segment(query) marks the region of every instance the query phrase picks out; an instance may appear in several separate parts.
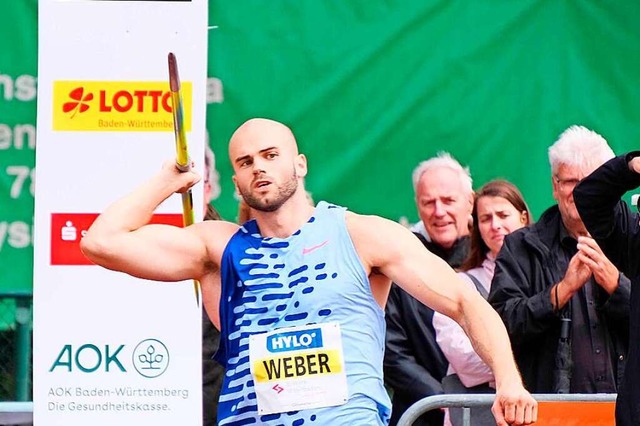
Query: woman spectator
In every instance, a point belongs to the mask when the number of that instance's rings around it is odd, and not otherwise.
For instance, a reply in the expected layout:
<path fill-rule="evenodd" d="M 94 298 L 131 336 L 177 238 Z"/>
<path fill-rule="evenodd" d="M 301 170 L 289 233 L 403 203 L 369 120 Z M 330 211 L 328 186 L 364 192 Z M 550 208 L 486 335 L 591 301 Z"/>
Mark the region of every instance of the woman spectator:
<path fill-rule="evenodd" d="M 470 285 L 475 287 L 485 299 L 488 297 L 491 281 L 493 277 L 496 257 L 501 248 L 506 235 L 529 224 L 531 220 L 531 215 L 522 195 L 515 185 L 503 180 L 493 180 L 484 185 L 476 194 L 472 213 L 473 223 L 470 253 L 460 269 L 459 275 Z M 444 315 L 436 313 L 433 319 L 437 342 L 450 364 L 446 376 L 441 382 L 446 393 L 495 393 L 495 381 L 490 369 L 475 352 L 467 336 L 457 323 Z M 471 419 L 473 425 L 495 425 L 495 421 L 489 407 L 471 409 Z M 451 409 L 445 418 L 445 425 L 462 425 L 462 409 Z"/>

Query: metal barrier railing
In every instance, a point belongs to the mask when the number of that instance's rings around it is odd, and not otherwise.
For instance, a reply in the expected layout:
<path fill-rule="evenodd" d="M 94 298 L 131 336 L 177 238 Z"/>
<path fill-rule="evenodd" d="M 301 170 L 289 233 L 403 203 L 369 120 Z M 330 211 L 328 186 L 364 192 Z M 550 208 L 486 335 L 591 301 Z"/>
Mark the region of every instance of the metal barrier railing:
<path fill-rule="evenodd" d="M 444 408 L 463 408 L 463 426 L 471 426 L 470 408 L 491 406 L 496 395 L 486 394 L 450 394 L 427 397 L 413 404 L 403 415 L 398 422 L 398 426 L 410 426 L 423 414 L 430 410 Z M 29 402 L 0 402 L 0 425 L 29 425 L 33 420 L 33 404 Z M 538 402 L 615 402 L 617 394 L 535 394 L 534 396 Z"/>
<path fill-rule="evenodd" d="M 32 323 L 32 294 L 25 292 L 6 292 L 0 292 L 0 401 L 30 401 L 32 393 L 31 384 L 32 384 L 31 375 L 32 341 L 31 337 Z"/>
<path fill-rule="evenodd" d="M 0 426 L 9 425 L 14 426 L 21 425 L 28 426 L 33 424 L 33 402 L 0 402 Z"/>
<path fill-rule="evenodd" d="M 495 394 L 446 394 L 427 397 L 420 400 L 415 403 L 407 409 L 398 422 L 397 426 L 410 426 L 423 414 L 431 410 L 443 408 L 462 408 L 463 415 L 462 416 L 463 426 L 471 426 L 471 412 L 470 408 L 479 407 L 490 407 L 493 403 L 495 398 Z M 533 394 L 534 398 L 539 402 L 615 402 L 617 394 Z"/>

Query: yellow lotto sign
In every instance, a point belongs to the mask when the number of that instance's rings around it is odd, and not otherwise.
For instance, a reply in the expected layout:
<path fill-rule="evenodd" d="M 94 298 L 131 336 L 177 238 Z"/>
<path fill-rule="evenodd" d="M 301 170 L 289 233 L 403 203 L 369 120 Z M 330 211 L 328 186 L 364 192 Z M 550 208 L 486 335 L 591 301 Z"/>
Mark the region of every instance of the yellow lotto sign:
<path fill-rule="evenodd" d="M 171 93 L 168 82 L 95 81 L 53 81 L 53 131 L 133 131 L 148 132 L 173 131 L 173 123 Z M 192 84 L 184 81 L 181 86 L 185 131 L 191 131 L 192 93 Z"/>
<path fill-rule="evenodd" d="M 265 382 L 296 378 L 309 378 L 321 375 L 334 374 L 342 372 L 342 364 L 340 355 L 340 351 L 334 350 L 302 353 L 288 353 L 282 356 L 273 358 L 257 360 L 254 364 L 254 376 L 257 382 Z"/>

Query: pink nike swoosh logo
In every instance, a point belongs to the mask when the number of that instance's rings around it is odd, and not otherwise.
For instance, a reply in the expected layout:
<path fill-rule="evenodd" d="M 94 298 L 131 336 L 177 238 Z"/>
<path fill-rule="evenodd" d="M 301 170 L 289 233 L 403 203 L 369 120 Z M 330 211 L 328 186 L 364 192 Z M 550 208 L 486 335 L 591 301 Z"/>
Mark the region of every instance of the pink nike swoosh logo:
<path fill-rule="evenodd" d="M 329 241 L 327 240 L 317 245 L 307 248 L 303 248 L 302 254 L 305 255 L 310 253 L 326 245 Z"/>

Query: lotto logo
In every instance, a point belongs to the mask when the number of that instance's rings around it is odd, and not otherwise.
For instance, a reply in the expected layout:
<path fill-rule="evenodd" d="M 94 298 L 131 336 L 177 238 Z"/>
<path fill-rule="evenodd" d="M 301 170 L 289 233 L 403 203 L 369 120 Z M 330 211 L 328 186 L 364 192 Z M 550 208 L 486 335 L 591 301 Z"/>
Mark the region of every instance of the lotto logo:
<path fill-rule="evenodd" d="M 173 131 L 173 123 L 171 93 L 168 82 L 55 81 L 53 93 L 53 129 L 63 131 Z M 181 84 L 185 130 L 189 132 L 191 128 L 192 86 L 189 81 Z"/>

